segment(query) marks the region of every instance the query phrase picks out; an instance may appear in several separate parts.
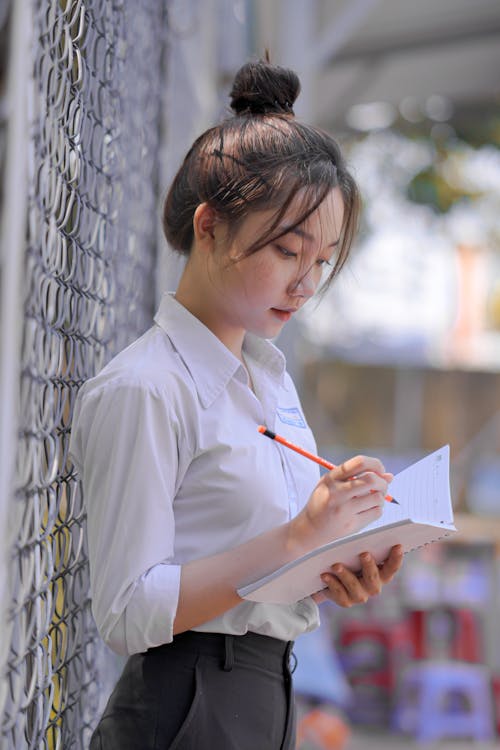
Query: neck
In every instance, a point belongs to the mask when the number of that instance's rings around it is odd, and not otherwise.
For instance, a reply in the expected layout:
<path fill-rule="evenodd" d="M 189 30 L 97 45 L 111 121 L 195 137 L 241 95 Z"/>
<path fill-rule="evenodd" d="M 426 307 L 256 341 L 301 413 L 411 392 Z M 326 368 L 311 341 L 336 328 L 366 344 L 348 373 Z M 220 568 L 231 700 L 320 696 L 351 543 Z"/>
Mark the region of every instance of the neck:
<path fill-rule="evenodd" d="M 182 275 L 174 298 L 204 324 L 239 360 L 243 362 L 242 351 L 245 330 L 227 322 L 222 310 L 221 297 L 209 282 L 209 276 L 205 273 L 200 273 L 200 269 L 193 269 L 190 257 Z"/>

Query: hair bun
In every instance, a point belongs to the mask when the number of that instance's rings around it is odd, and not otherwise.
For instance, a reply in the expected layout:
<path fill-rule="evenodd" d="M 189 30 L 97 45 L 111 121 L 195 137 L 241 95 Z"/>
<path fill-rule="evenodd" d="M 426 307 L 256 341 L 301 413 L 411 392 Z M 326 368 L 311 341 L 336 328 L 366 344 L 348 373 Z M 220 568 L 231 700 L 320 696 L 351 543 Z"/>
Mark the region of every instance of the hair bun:
<path fill-rule="evenodd" d="M 296 73 L 292 70 L 273 65 L 264 61 L 246 63 L 236 74 L 230 94 L 231 100 L 231 109 L 238 115 L 247 113 L 252 114 L 288 114 L 293 116 L 293 105 L 300 91 L 300 82 Z"/>

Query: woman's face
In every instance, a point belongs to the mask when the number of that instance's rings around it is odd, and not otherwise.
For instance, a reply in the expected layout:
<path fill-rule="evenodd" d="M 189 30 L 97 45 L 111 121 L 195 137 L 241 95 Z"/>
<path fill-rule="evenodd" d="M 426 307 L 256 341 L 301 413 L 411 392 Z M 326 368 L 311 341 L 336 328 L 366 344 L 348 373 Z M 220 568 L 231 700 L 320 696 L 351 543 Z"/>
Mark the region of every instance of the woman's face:
<path fill-rule="evenodd" d="M 343 199 L 339 188 L 334 188 L 319 206 L 302 224 L 248 256 L 242 258 L 246 247 L 265 231 L 273 217 L 274 211 L 262 211 L 253 213 L 245 220 L 228 246 L 224 244 L 216 251 L 212 279 L 216 292 L 216 302 L 221 323 L 235 330 L 248 331 L 265 338 L 272 338 L 278 335 L 283 326 L 304 303 L 313 296 L 321 282 L 329 273 L 334 262 L 341 233 L 344 211 Z M 292 211 L 284 216 L 280 225 L 283 229 L 294 224 L 294 215 Z"/>

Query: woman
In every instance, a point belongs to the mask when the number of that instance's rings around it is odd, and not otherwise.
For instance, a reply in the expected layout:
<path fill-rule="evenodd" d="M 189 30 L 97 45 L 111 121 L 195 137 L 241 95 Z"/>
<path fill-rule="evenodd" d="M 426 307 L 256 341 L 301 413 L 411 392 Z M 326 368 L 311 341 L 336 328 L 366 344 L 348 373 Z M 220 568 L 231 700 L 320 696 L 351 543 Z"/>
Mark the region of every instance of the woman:
<path fill-rule="evenodd" d="M 358 192 L 334 140 L 317 129 L 297 122 L 292 109 L 300 84 L 293 72 L 261 62 L 245 64 L 236 76 L 231 94 L 234 116 L 202 134 L 192 146 L 174 180 L 164 205 L 163 226 L 170 245 L 188 257 L 176 294 L 164 296 L 153 327 L 82 387 L 75 411 L 71 450 L 82 480 L 87 513 L 93 613 L 105 642 L 129 659 L 92 740 L 91 748 L 149 748 L 262 750 L 295 746 L 289 656 L 294 638 L 318 625 L 317 601 L 327 598 L 345 607 L 365 601 L 391 579 L 401 564 L 401 550 L 395 547 L 380 569 L 369 555 L 364 556 L 359 577 L 337 565 L 324 575 L 325 590 L 291 606 L 243 602 L 236 589 L 316 546 L 359 529 L 380 516 L 390 475 L 376 457 L 355 456 L 320 478 L 315 464 L 262 438 L 257 429 L 259 423 L 314 451 L 315 445 L 281 353 L 269 342 L 321 285 L 335 276 L 347 259 L 356 224 L 359 204 Z"/>

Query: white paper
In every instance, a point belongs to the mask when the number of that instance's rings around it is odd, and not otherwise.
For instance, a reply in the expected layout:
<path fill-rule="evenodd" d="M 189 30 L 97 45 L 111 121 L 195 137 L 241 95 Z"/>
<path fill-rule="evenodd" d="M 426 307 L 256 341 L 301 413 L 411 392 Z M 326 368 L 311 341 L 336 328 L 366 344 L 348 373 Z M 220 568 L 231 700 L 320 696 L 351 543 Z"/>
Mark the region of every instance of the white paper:
<path fill-rule="evenodd" d="M 385 560 L 392 546 L 402 544 L 404 553 L 442 538 L 455 531 L 449 484 L 449 446 L 444 446 L 396 475 L 388 490 L 399 504 L 387 503 L 381 518 L 356 533 L 325 545 L 253 582 L 241 587 L 237 592 L 241 597 L 253 601 L 291 604 L 325 587 L 319 575 L 339 561 L 354 570 L 360 569 L 359 554 L 369 550 L 379 564 Z"/>
<path fill-rule="evenodd" d="M 395 498 L 399 504 L 387 503 L 381 517 L 358 533 L 363 533 L 370 529 L 386 526 L 390 523 L 406 519 L 417 521 L 438 523 L 453 525 L 453 513 L 450 493 L 449 478 L 449 446 L 446 445 L 411 465 L 395 476 L 389 487 L 388 493 Z"/>

